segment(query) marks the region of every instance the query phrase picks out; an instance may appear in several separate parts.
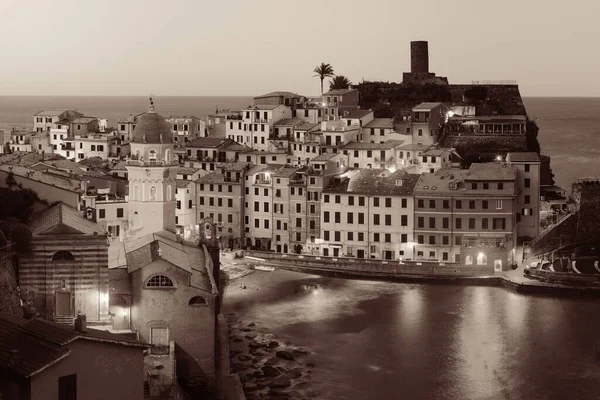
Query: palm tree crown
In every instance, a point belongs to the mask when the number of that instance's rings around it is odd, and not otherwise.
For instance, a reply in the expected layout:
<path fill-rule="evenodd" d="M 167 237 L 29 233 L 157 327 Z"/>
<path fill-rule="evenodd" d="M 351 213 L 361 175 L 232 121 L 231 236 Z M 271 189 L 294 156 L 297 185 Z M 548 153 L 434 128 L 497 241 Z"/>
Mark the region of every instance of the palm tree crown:
<path fill-rule="evenodd" d="M 330 81 L 330 86 L 329 90 L 344 89 L 348 89 L 351 84 L 352 84 L 350 80 L 346 77 L 342 75 L 337 75 L 331 80 Z"/>
<path fill-rule="evenodd" d="M 332 66 L 330 64 L 322 63 L 321 64 L 321 65 L 316 66 L 313 71 L 316 74 L 315 77 L 319 77 L 321 82 L 321 95 L 323 95 L 323 82 L 326 77 L 330 77 L 334 75 L 334 71 Z"/>

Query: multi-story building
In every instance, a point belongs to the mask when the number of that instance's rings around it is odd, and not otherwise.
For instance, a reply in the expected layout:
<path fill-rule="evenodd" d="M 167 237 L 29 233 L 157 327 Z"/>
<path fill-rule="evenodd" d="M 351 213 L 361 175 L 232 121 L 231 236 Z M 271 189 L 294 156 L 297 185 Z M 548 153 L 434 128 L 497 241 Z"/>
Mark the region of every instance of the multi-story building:
<path fill-rule="evenodd" d="M 288 167 L 284 165 L 269 164 L 265 166 L 256 166 L 249 170 L 247 179 L 249 183 L 246 195 L 246 208 L 245 223 L 248 228 L 248 236 L 247 243 L 252 243 L 255 249 L 272 250 L 285 253 L 289 252 L 289 234 L 288 230 L 289 220 L 289 201 L 290 195 L 289 180 L 296 173 L 297 169 Z"/>
<path fill-rule="evenodd" d="M 291 155 L 291 163 L 298 166 L 304 165 L 308 165 L 309 161 L 321 153 L 321 140 L 322 136 L 320 130 L 320 124 L 314 124 L 305 122 L 296 126 L 295 126 L 292 132 L 293 139 L 289 145 L 289 151 Z"/>
<path fill-rule="evenodd" d="M 516 244 L 517 232 L 515 217 L 517 192 L 516 169 L 509 165 L 498 163 L 475 164 L 468 169 L 442 169 L 435 172 L 422 174 L 414 190 L 415 204 L 414 245 L 412 258 L 418 260 L 434 260 L 460 263 L 466 266 L 488 267 L 490 271 L 507 269 L 514 260 L 514 249 Z"/>
<path fill-rule="evenodd" d="M 301 105 L 297 105 L 292 111 L 292 118 L 296 118 L 301 119 L 309 123 L 316 124 L 320 123 L 323 119 L 323 113 L 324 109 L 321 102 L 319 101 L 317 102 L 307 102 Z"/>
<path fill-rule="evenodd" d="M 374 114 L 372 110 L 364 110 L 358 109 L 351 111 L 344 111 L 340 118 L 348 126 L 357 126 L 362 127 L 370 122 L 374 119 Z"/>
<path fill-rule="evenodd" d="M 120 138 L 122 143 L 130 143 L 133 137 L 133 132 L 137 124 L 137 120 L 143 113 L 135 115 L 135 116 L 131 114 L 125 119 L 118 118 L 117 123 L 117 132 Z"/>
<path fill-rule="evenodd" d="M 260 96 L 254 97 L 254 104 L 257 105 L 259 104 L 264 105 L 284 105 L 291 108 L 291 109 L 295 109 L 305 104 L 306 100 L 306 97 L 295 93 L 283 91 L 276 91 L 274 92 L 268 93 Z"/>
<path fill-rule="evenodd" d="M 127 228 L 128 214 L 128 200 L 126 196 L 110 195 L 93 195 L 84 197 L 85 210 L 83 215 L 88 219 L 102 226 L 111 238 L 116 238 L 122 241 L 125 237 L 125 232 Z"/>
<path fill-rule="evenodd" d="M 517 234 L 518 238 L 526 238 L 530 239 L 534 238 L 539 234 L 540 224 L 540 201 L 541 197 L 540 188 L 540 158 L 538 154 L 533 152 L 525 152 L 521 153 L 508 153 L 506 160 L 508 164 L 516 168 L 517 174 L 517 187 L 520 189 L 517 196 L 516 204 L 516 212 Z"/>
<path fill-rule="evenodd" d="M 437 143 L 442 132 L 442 128 L 446 117 L 445 109 L 443 103 L 421 103 L 412 109 L 412 114 L 409 125 L 412 133 L 412 143 L 418 144 L 431 145 Z"/>
<path fill-rule="evenodd" d="M 445 148 L 440 148 L 432 146 L 423 151 L 413 152 L 413 157 L 415 154 L 417 163 L 413 164 L 415 173 L 419 174 L 426 173 L 433 173 L 438 170 L 444 168 L 451 168 L 453 165 L 453 157 L 458 158 L 459 157 L 453 149 Z"/>
<path fill-rule="evenodd" d="M 230 135 L 234 128 L 233 124 L 238 124 L 242 119 L 242 114 L 238 111 L 227 111 L 229 110 L 221 111 L 217 110 L 215 114 L 208 115 L 206 123 L 206 135 L 201 135 L 204 136 L 218 138 L 230 138 L 241 143 L 243 141 L 237 137 L 228 137 L 228 131 Z M 243 130 L 241 124 L 234 127 L 239 131 Z"/>
<path fill-rule="evenodd" d="M 263 105 L 254 105 L 242 110 L 242 121 L 237 120 L 226 123 L 226 137 L 230 138 L 233 137 L 237 138 L 241 137 L 243 140 L 238 143 L 251 147 L 255 150 L 263 151 L 267 151 L 269 147 L 269 139 L 272 135 L 273 127 L 274 123 L 283 119 L 287 119 L 291 118 L 291 109 L 285 105 L 275 104 L 267 104 Z"/>
<path fill-rule="evenodd" d="M 206 123 L 197 117 L 193 116 L 188 117 L 186 116 L 171 116 L 165 120 L 172 125 L 173 138 L 174 144 L 184 144 L 192 141 L 196 138 L 205 136 L 206 127 Z"/>
<path fill-rule="evenodd" d="M 321 205 L 321 254 L 325 256 L 339 256 L 382 259 L 404 259 L 410 253 L 413 236 L 413 189 L 419 177 L 402 171 L 393 172 L 368 169 L 355 169 L 348 171 L 333 181 L 331 185 L 323 190 Z"/>
<path fill-rule="evenodd" d="M 347 112 L 358 110 L 359 98 L 359 93 L 357 89 L 335 89 L 337 90 L 332 90 L 323 94 L 322 99 L 322 106 L 324 110 L 324 114 L 323 118 L 326 120 L 331 120 L 338 119 Z"/>
<path fill-rule="evenodd" d="M 253 150 L 240 152 L 238 155 L 238 160 L 256 165 L 279 164 L 291 164 L 291 158 L 284 146 L 280 146 L 278 142 L 271 142 L 268 151 L 263 151 Z"/>
<path fill-rule="evenodd" d="M 33 135 L 31 131 L 24 131 L 13 128 L 10 133 L 10 138 L 9 147 L 12 152 L 31 152 L 33 149 L 32 139 Z"/>
<path fill-rule="evenodd" d="M 391 139 L 391 135 L 395 133 L 394 129 L 395 127 L 393 118 L 373 118 L 372 120 L 362 126 L 362 139 L 364 142 L 375 143 L 382 143 L 390 139 Z"/>
<path fill-rule="evenodd" d="M 398 161 L 399 157 L 397 155 L 401 146 L 405 143 L 397 140 L 390 140 L 383 143 L 350 142 L 341 147 L 341 151 L 349 157 L 349 165 L 354 168 L 397 169 L 399 168 Z"/>
<path fill-rule="evenodd" d="M 73 110 L 43 110 L 33 115 L 33 130 L 37 132 L 41 132 L 48 131 L 61 121 L 66 120 L 74 120 L 78 118 L 83 117 L 83 114 Z"/>
<path fill-rule="evenodd" d="M 239 248 L 246 245 L 245 238 L 246 231 L 244 222 L 245 214 L 245 205 L 247 181 L 246 177 L 250 167 L 248 163 L 238 162 L 234 163 L 219 163 L 215 171 L 201 177 L 195 181 L 197 196 L 197 221 L 209 217 L 215 221 L 222 248 Z"/>
<path fill-rule="evenodd" d="M 361 133 L 361 129 L 358 125 L 352 126 L 348 126 L 345 122 L 338 119 L 338 120 L 323 121 L 321 124 L 322 140 L 321 139 L 322 152 L 327 152 L 336 153 L 340 147 L 350 142 L 360 142 Z"/>
<path fill-rule="evenodd" d="M 89 132 L 78 134 L 76 133 L 73 141 L 74 145 L 74 153 L 68 141 L 64 151 L 69 151 L 70 148 L 73 153 L 71 157 L 66 156 L 66 158 L 71 159 L 82 160 L 86 158 L 97 157 L 102 159 L 115 158 L 128 155 L 128 151 L 123 151 L 122 147 L 117 145 L 120 144 L 120 138 L 116 131 L 114 131 L 109 133 Z M 129 151 L 129 145 L 125 148 Z"/>

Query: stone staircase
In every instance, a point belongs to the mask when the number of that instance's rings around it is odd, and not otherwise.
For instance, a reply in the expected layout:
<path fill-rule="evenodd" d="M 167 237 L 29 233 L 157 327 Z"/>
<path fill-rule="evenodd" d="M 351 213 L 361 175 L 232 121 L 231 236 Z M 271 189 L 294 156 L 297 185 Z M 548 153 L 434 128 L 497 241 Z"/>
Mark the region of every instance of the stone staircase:
<path fill-rule="evenodd" d="M 55 315 L 53 318 L 53 322 L 59 323 L 60 324 L 73 325 L 74 323 L 74 317 L 70 316 L 61 316 Z"/>

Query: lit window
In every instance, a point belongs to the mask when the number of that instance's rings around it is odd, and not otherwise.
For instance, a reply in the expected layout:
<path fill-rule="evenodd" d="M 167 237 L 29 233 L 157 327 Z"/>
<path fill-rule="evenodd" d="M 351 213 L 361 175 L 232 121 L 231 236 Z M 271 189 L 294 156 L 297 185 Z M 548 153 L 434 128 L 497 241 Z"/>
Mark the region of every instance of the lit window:
<path fill-rule="evenodd" d="M 149 155 L 149 159 L 155 161 L 156 159 L 156 151 L 154 150 L 150 150 Z"/>
<path fill-rule="evenodd" d="M 477 264 L 480 265 L 487 265 L 487 256 L 483 253 L 479 253 L 477 259 Z"/>
<path fill-rule="evenodd" d="M 162 288 L 165 287 L 174 287 L 173 281 L 168 277 L 164 275 L 155 275 L 150 278 L 147 282 L 146 287 Z"/>

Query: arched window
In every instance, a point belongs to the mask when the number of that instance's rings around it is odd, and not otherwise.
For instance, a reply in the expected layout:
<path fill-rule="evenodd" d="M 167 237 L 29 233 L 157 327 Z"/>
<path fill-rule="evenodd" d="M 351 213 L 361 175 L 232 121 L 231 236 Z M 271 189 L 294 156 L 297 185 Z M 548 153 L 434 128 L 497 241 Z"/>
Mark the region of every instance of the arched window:
<path fill-rule="evenodd" d="M 172 197 L 172 187 L 171 185 L 167 185 L 167 201 L 171 201 Z"/>
<path fill-rule="evenodd" d="M 55 261 L 72 261 L 75 259 L 74 258 L 73 254 L 67 251 L 58 251 L 53 255 L 52 260 Z"/>
<path fill-rule="evenodd" d="M 193 297 L 189 300 L 188 305 L 192 307 L 206 306 L 207 304 L 206 300 L 202 297 L 200 296 L 197 296 Z"/>
<path fill-rule="evenodd" d="M 154 161 L 156 161 L 156 152 L 153 148 L 151 151 L 150 149 L 149 156 L 149 160 Z"/>
<path fill-rule="evenodd" d="M 483 253 L 479 253 L 477 259 L 477 264 L 480 265 L 487 265 L 487 256 Z"/>
<path fill-rule="evenodd" d="M 170 162 L 171 160 L 171 153 L 169 149 L 168 148 L 165 152 L 165 162 Z"/>
<path fill-rule="evenodd" d="M 465 265 L 472 265 L 473 263 L 473 256 L 469 255 L 467 255 L 465 259 Z"/>
<path fill-rule="evenodd" d="M 139 201 L 140 200 L 139 195 L 139 189 L 138 185 L 135 185 L 134 188 L 134 193 L 133 200 Z"/>
<path fill-rule="evenodd" d="M 173 288 L 174 286 L 173 281 L 168 277 L 164 275 L 155 275 L 148 279 L 148 280 L 146 284 L 146 287 L 151 288 Z"/>
<path fill-rule="evenodd" d="M 150 201 L 156 201 L 156 188 L 155 186 L 151 186 L 150 189 Z"/>
<path fill-rule="evenodd" d="M 141 155 L 141 153 L 139 149 L 137 151 L 136 149 L 135 158 L 135 159 L 139 160 Z"/>

